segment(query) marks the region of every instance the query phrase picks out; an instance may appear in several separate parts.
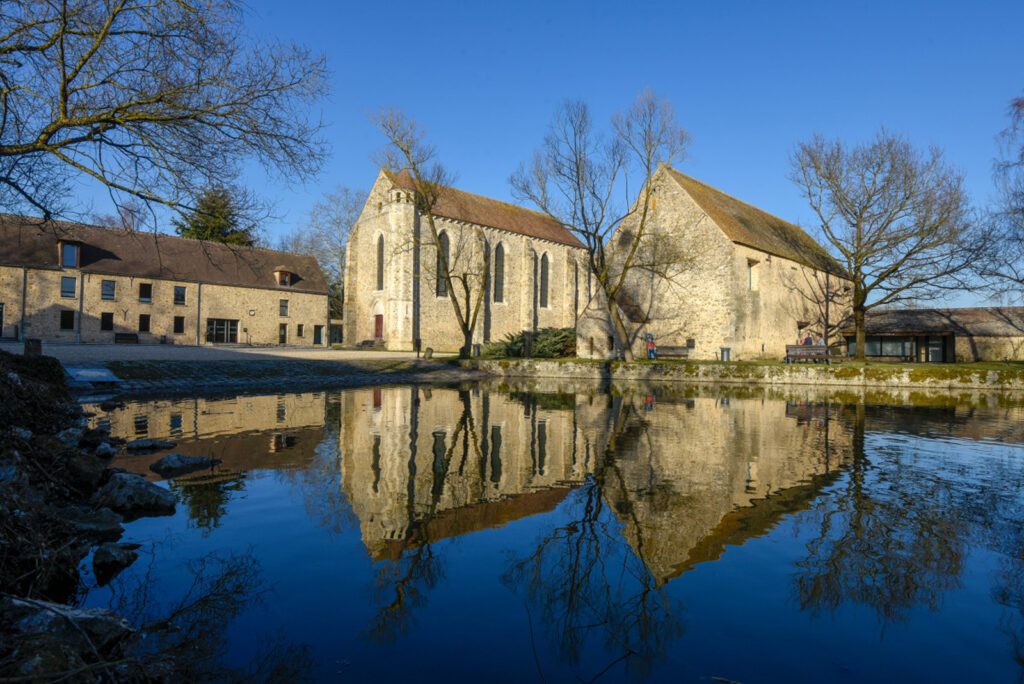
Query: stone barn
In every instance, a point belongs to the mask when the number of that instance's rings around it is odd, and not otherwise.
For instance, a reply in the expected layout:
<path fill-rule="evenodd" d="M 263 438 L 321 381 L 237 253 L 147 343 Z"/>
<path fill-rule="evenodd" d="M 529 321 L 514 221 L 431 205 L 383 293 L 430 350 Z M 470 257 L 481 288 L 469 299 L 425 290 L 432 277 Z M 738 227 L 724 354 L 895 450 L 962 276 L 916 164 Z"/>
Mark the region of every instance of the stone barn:
<path fill-rule="evenodd" d="M 737 359 L 783 358 L 786 344 L 793 344 L 804 334 L 829 336 L 829 342 L 839 339 L 836 328 L 847 313 L 851 285 L 843 269 L 803 229 L 664 165 L 655 174 L 646 243 L 640 246 L 659 258 L 656 269 L 632 269 L 627 275 L 618 305 L 630 332 L 628 341 L 638 359 L 644 357 L 643 340 L 645 333 L 652 333 L 658 346 L 688 347 L 690 359 Z M 612 327 L 600 298 L 594 297 L 582 312 L 578 328 L 578 355 L 604 359 L 617 355 Z M 637 224 L 626 220 L 612 239 L 610 249 L 628 247 Z"/>

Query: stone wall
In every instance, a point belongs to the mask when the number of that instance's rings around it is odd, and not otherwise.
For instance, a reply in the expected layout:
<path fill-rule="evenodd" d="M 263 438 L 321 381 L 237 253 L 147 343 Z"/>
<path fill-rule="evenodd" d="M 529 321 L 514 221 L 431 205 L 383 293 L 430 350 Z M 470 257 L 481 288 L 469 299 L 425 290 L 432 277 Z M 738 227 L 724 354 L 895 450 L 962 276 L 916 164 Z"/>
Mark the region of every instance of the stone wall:
<path fill-rule="evenodd" d="M 802 386 L 819 389 L 866 388 L 939 390 L 1024 391 L 1024 371 L 1016 366 L 1007 366 L 1005 370 L 998 370 L 935 366 L 908 367 L 831 365 L 818 364 L 766 365 L 731 363 L 636 362 L 550 361 L 536 359 L 475 360 L 466 364 L 498 377 L 511 378 L 547 378 L 585 381 L 714 384 L 776 386 Z"/>
<path fill-rule="evenodd" d="M 11 336 L 16 325 L 23 336 L 59 342 L 113 342 L 115 333 L 137 333 L 140 343 L 206 344 L 206 318 L 238 320 L 238 343 L 278 344 L 279 325 L 286 324 L 288 344 L 309 346 L 313 344 L 315 327 L 323 325 L 321 345 L 327 342 L 327 295 L 293 291 L 285 287 L 274 289 L 241 287 L 83 272 L 73 269 L 28 269 L 23 321 L 21 308 L 23 268 L 0 267 L 0 303 L 4 304 L 4 336 Z M 75 278 L 74 297 L 64 297 L 61 292 L 62 278 Z M 60 327 L 62 310 L 74 313 L 74 327 L 68 331 Z M 103 281 L 114 282 L 114 299 L 102 299 Z M 112 313 L 113 330 L 101 330 L 102 313 Z M 139 287 L 145 283 L 151 286 L 151 301 L 142 301 Z M 175 286 L 185 288 L 185 304 L 175 304 Z M 149 332 L 140 331 L 141 315 L 149 315 Z M 280 316 L 280 300 L 288 300 L 288 316 Z M 182 332 L 175 332 L 175 318 L 182 318 Z"/>
<path fill-rule="evenodd" d="M 390 181 L 381 173 L 348 240 L 345 280 L 345 339 L 350 343 L 375 339 L 374 316 L 383 316 L 383 340 L 389 350 L 412 350 L 416 338 L 422 339 L 422 347 L 449 352 L 458 350 L 463 340 L 450 297 L 436 295 L 437 254 L 427 221 L 419 215 L 408 192 L 390 189 Z M 579 307 L 582 251 L 562 244 L 441 217 L 434 218 L 437 231 L 448 235 L 450 246 L 450 270 L 453 275 L 468 274 L 474 303 L 478 300 L 487 262 L 488 279 L 474 332 L 475 344 L 503 339 L 507 334 L 537 328 L 574 326 Z M 503 301 L 495 301 L 493 285 L 493 255 L 500 244 L 504 252 Z M 549 262 L 549 306 L 543 307 L 538 300 L 538 269 L 545 254 Z M 381 290 L 377 288 L 377 254 L 379 238 L 384 237 L 384 277 Z M 464 307 L 465 295 L 458 294 L 458 300 Z"/>

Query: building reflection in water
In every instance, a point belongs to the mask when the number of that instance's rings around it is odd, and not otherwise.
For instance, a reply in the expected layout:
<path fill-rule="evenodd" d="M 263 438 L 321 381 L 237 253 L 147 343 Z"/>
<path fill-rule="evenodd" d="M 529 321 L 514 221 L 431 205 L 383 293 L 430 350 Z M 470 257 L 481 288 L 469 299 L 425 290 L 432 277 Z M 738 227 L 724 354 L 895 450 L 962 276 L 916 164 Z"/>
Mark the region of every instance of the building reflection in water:
<path fill-rule="evenodd" d="M 212 400 L 192 399 L 133 404 L 92 419 L 118 436 L 178 439 L 177 451 L 210 455 L 226 461 L 216 471 L 176 479 L 172 485 L 196 526 L 211 531 L 228 512 L 230 496 L 245 489 L 245 471 L 263 468 L 280 472 L 299 485 L 311 517 L 335 531 L 357 529 L 374 565 L 372 592 L 375 614 L 365 633 L 371 640 L 388 641 L 406 632 L 446 569 L 436 542 L 560 509 L 527 552 L 508 558 L 503 583 L 524 598 L 532 625 L 543 632 L 567 662 L 578 663 L 590 643 L 602 644 L 609 658 L 592 675 L 622 660 L 642 675 L 683 631 L 682 608 L 664 589 L 672 579 L 770 531 L 785 517 L 796 515 L 810 542 L 793 568 L 793 601 L 810 614 L 834 611 L 846 603 L 871 607 L 884 622 L 903 620 L 915 606 L 938 608 L 945 594 L 960 585 L 969 534 L 984 530 L 984 542 L 1011 558 L 1024 558 L 1024 535 L 1019 524 L 1022 470 L 1010 461 L 992 461 L 970 477 L 949 475 L 948 439 L 964 443 L 1024 443 L 1024 413 L 1020 408 L 908 407 L 766 399 L 758 394 L 667 398 L 641 395 L 493 393 L 479 388 L 379 387 L 330 395 L 319 393 Z M 1024 606 L 1024 561 L 1002 564 L 993 598 L 1010 609 Z M 902 448 L 898 433 L 940 437 L 934 450 Z M 129 456 L 115 463 L 141 473 L 146 468 Z M 1010 628 L 1008 637 L 1020 654 L 1024 640 Z M 991 487 L 998 481 L 1019 483 L 1014 487 Z"/>

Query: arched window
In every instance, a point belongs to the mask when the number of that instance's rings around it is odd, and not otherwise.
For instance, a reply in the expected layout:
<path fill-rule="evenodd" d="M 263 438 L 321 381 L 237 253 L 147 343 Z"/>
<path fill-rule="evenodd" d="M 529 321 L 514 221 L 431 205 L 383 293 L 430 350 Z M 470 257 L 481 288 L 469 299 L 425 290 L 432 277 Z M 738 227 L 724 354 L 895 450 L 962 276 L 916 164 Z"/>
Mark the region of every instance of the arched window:
<path fill-rule="evenodd" d="M 546 253 L 541 257 L 539 280 L 539 306 L 543 308 L 548 308 L 549 261 Z"/>
<path fill-rule="evenodd" d="M 504 302 L 504 248 L 500 242 L 496 247 L 494 252 L 493 267 L 493 282 L 494 302 Z"/>
<path fill-rule="evenodd" d="M 384 289 L 384 238 L 382 234 L 378 239 L 377 244 L 376 280 L 376 290 L 380 291 Z"/>
<path fill-rule="evenodd" d="M 448 296 L 445 274 L 445 268 L 447 264 L 450 269 L 450 262 L 449 239 L 446 232 L 441 232 L 438 238 L 439 248 L 437 255 L 436 274 L 436 295 L 440 297 Z"/>

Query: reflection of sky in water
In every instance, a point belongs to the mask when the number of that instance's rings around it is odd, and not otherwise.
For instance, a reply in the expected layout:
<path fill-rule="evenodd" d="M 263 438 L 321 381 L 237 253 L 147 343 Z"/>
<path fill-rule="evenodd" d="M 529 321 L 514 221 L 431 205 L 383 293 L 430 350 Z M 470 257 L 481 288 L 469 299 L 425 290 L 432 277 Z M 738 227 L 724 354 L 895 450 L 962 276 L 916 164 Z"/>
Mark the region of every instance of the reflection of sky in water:
<path fill-rule="evenodd" d="M 751 396 L 668 398 L 509 394 L 441 389 L 386 388 L 319 394 L 139 403 L 94 419 L 129 438 L 144 416 L 149 436 L 179 436 L 178 452 L 215 454 L 226 462 L 216 470 L 183 477 L 170 484 L 180 499 L 176 516 L 131 522 L 125 538 L 153 548 L 108 588 L 91 591 L 86 603 L 105 606 L 119 585 L 152 570 L 154 596 L 175 596 L 190 580 L 183 562 L 216 551 L 252 552 L 272 592 L 231 623 L 229 659 L 244 663 L 266 638 L 282 634 L 310 648 L 321 679 L 498 681 L 591 679 L 606 670 L 601 680 L 697 681 L 715 676 L 738 681 L 1011 681 L 1021 675 L 1024 650 L 1024 451 L 1020 407 L 890 407 L 790 402 Z M 155 457 L 120 457 L 115 464 L 141 473 Z"/>

